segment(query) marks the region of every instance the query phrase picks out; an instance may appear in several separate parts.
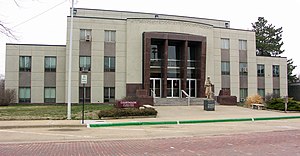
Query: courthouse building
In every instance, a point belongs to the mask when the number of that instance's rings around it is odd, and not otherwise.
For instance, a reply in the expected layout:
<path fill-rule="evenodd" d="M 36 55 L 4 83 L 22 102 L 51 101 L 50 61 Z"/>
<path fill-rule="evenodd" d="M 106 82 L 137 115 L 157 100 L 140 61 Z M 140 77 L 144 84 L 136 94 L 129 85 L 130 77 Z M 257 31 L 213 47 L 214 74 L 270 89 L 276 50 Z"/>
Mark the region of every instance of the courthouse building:
<path fill-rule="evenodd" d="M 104 10 L 76 8 L 74 15 L 72 46 L 72 76 L 71 81 L 72 103 L 79 103 L 83 98 L 82 93 L 83 89 L 80 80 L 82 74 L 88 74 L 88 82 L 86 86 L 86 98 L 89 103 L 100 103 L 117 100 L 127 96 L 134 96 L 137 89 L 144 89 L 150 95 L 152 90 L 157 98 L 183 98 L 182 89 L 193 98 L 199 98 L 204 97 L 204 83 L 208 75 L 214 85 L 215 96 L 222 90 L 229 90 L 232 96 L 236 96 L 238 101 L 242 101 L 248 96 L 256 94 L 265 95 L 274 93 L 282 96 L 287 95 L 287 67 L 286 58 L 278 57 L 268 57 L 256 56 L 255 32 L 249 30 L 235 29 L 230 28 L 230 21 L 221 20 L 160 14 Z M 67 103 L 67 96 L 68 78 L 70 17 L 68 17 L 67 38 L 66 45 L 15 44 L 6 44 L 6 88 L 17 89 L 18 102 L 45 103 Z"/>

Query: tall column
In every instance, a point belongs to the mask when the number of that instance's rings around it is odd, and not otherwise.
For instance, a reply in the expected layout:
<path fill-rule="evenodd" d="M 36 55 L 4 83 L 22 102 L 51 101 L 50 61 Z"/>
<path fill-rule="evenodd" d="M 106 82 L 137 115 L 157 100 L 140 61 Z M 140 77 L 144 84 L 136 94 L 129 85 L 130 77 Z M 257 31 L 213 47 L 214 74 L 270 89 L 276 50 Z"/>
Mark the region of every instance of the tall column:
<path fill-rule="evenodd" d="M 199 49 L 196 57 L 197 57 L 196 71 L 197 83 L 197 97 L 205 97 L 205 90 L 204 85 L 206 77 L 206 40 L 203 40 L 200 44 L 198 49 Z M 200 59 L 200 63 L 199 61 Z"/>
<path fill-rule="evenodd" d="M 167 97 L 167 76 L 168 60 L 168 42 L 167 38 L 164 42 L 164 48 L 162 60 L 162 66 L 161 70 L 162 68 L 161 74 L 162 72 L 162 95 L 163 99 L 165 97 Z"/>
<path fill-rule="evenodd" d="M 187 40 L 183 42 L 181 50 L 182 50 L 181 55 L 181 63 L 180 67 L 181 83 L 181 90 L 182 90 L 186 91 L 187 85 L 186 87 L 187 77 L 187 67 L 188 51 L 188 42 Z M 185 95 L 182 96 L 185 97 Z"/>
<path fill-rule="evenodd" d="M 144 86 L 143 84 L 145 91 L 146 89 L 149 94 L 150 88 L 150 58 L 151 42 L 151 38 L 150 38 L 145 35 L 144 38 L 144 56 L 143 56 L 144 58 L 143 63 L 144 61 L 144 66 L 143 70 L 144 68 L 143 74 Z"/>

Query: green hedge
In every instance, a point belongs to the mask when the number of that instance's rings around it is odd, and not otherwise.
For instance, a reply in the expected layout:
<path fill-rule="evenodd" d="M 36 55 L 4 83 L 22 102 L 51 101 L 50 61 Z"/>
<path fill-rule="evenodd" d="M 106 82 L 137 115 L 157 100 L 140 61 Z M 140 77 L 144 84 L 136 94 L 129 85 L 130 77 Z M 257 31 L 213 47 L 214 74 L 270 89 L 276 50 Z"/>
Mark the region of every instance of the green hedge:
<path fill-rule="evenodd" d="M 283 98 L 274 98 L 270 99 L 267 103 L 267 108 L 270 109 L 279 110 L 284 111 L 285 109 L 285 103 Z M 291 98 L 290 99 L 289 97 L 287 110 L 290 111 L 300 111 L 300 103 L 296 101 Z"/>
<path fill-rule="evenodd" d="M 100 119 L 104 117 L 110 117 L 117 118 L 121 117 L 136 116 L 150 116 L 157 115 L 157 111 L 155 109 L 151 108 L 140 109 L 134 108 L 122 108 L 124 109 L 116 108 L 112 108 L 114 109 L 107 110 L 103 110 L 99 111 L 98 115 Z"/>

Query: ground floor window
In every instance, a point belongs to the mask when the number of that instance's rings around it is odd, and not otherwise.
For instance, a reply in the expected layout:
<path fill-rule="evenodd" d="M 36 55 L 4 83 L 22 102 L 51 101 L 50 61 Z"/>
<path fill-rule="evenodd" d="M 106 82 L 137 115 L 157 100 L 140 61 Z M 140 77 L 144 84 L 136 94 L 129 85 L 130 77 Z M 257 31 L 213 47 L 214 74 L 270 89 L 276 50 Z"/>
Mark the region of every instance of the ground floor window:
<path fill-rule="evenodd" d="M 84 92 L 84 88 L 85 88 L 85 101 L 86 103 L 90 103 L 91 88 L 89 87 L 83 87 L 79 87 L 79 102 L 83 102 Z"/>
<path fill-rule="evenodd" d="M 240 102 L 244 102 L 246 99 L 248 95 L 248 89 L 246 88 L 240 88 Z"/>
<path fill-rule="evenodd" d="M 104 87 L 104 102 L 113 102 L 115 99 L 115 87 Z"/>
<path fill-rule="evenodd" d="M 52 87 L 45 87 L 44 92 L 44 102 L 47 103 L 55 103 L 56 101 L 56 88 Z"/>
<path fill-rule="evenodd" d="M 273 89 L 273 97 L 276 98 L 280 97 L 280 89 Z"/>
<path fill-rule="evenodd" d="M 258 95 L 259 95 L 264 98 L 265 96 L 265 89 L 258 89 L 257 93 L 258 91 Z"/>
<path fill-rule="evenodd" d="M 19 90 L 19 102 L 22 103 L 30 103 L 31 101 L 31 88 L 29 87 L 20 87 Z"/>

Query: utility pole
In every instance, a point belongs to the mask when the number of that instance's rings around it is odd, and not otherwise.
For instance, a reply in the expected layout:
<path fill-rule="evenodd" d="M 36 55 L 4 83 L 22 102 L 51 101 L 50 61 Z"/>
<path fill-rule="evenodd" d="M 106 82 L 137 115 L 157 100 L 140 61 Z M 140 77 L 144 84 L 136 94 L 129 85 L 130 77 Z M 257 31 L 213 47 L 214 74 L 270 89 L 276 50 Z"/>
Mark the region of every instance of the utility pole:
<path fill-rule="evenodd" d="M 67 113 L 67 119 L 70 120 L 71 120 L 71 78 L 72 70 L 71 72 L 72 68 L 72 44 L 73 28 L 73 22 L 74 6 L 74 0 L 72 0 L 71 15 L 70 31 L 69 48 L 69 56 L 68 73 L 68 86 L 67 90 L 68 94 L 68 98 Z"/>

